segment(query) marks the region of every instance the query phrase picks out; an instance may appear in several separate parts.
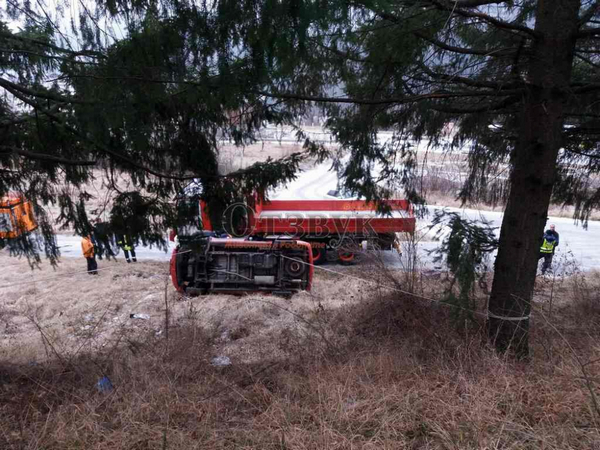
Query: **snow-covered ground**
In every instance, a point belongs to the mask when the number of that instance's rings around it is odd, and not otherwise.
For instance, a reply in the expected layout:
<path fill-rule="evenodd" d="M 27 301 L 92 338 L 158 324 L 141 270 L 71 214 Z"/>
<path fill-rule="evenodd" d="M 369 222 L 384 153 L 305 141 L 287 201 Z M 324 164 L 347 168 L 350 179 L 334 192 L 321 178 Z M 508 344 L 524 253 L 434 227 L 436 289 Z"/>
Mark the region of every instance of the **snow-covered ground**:
<path fill-rule="evenodd" d="M 277 142 L 283 144 L 298 144 L 297 131 L 289 126 L 281 126 L 269 125 L 260 131 L 258 135 L 259 140 L 265 142 Z M 303 126 L 302 128 L 305 135 L 314 142 L 326 145 L 337 145 L 337 144 L 330 131 L 325 128 L 318 126 Z M 413 140 L 408 140 L 419 152 L 442 153 L 445 151 L 444 144 L 450 144 L 449 140 L 442 142 L 442 146 L 430 147 L 429 140 L 423 139 L 417 142 Z M 391 144 L 395 137 L 393 131 L 379 131 L 377 134 L 377 140 L 380 145 Z M 455 149 L 455 152 L 460 152 L 464 150 Z M 231 141 L 222 141 L 225 143 L 231 143 Z M 464 152 L 468 151 L 465 147 Z"/>
<path fill-rule="evenodd" d="M 77 236 L 61 234 L 63 235 L 57 235 L 57 241 L 61 256 L 68 257 L 83 257 L 81 245 L 81 237 Z M 140 245 L 135 248 L 137 258 L 141 260 L 169 260 L 172 249 L 172 246 L 169 246 L 166 252 L 160 248 Z M 120 251 L 116 258 L 124 259 L 122 251 Z"/>
<path fill-rule="evenodd" d="M 556 269 L 561 267 L 565 270 L 574 265 L 582 269 L 587 270 L 596 268 L 600 269 L 600 221 L 590 221 L 586 230 L 580 223 L 576 224 L 572 218 L 566 218 L 550 217 L 547 224 L 556 224 L 556 230 L 560 235 L 560 244 L 556 251 L 553 263 Z M 496 235 L 498 235 L 504 213 L 452 208 L 445 208 L 449 211 L 460 213 L 464 217 L 474 220 L 486 220 L 491 226 L 496 227 Z M 429 207 L 430 217 L 434 210 L 443 208 L 437 208 Z"/>
<path fill-rule="evenodd" d="M 287 200 L 308 199 L 313 200 L 330 199 L 334 198 L 327 195 L 328 192 L 337 188 L 337 175 L 335 171 L 328 170 L 332 167 L 330 163 L 323 163 L 312 169 L 300 173 L 296 179 L 285 186 L 280 188 L 269 197 L 274 200 Z"/>
<path fill-rule="evenodd" d="M 572 219 L 551 217 L 549 223 L 554 223 L 560 235 L 560 243 L 555 258 L 555 267 L 557 268 L 575 264 L 582 269 L 587 270 L 600 267 L 600 222 L 590 221 L 587 229 L 574 223 Z M 329 170 L 331 164 L 325 163 L 299 174 L 298 178 L 287 185 L 277 190 L 270 198 L 275 199 L 332 199 L 326 194 L 331 190 L 335 190 L 337 186 L 337 177 L 335 172 Z M 440 207 L 429 207 L 429 218 L 418 220 L 417 227 L 425 236 L 418 245 L 417 250 L 419 259 L 424 268 L 433 268 L 432 256 L 428 252 L 439 245 L 433 240 L 435 236 L 435 230 L 427 232 L 433 212 Z M 76 236 L 57 235 L 58 243 L 62 255 L 66 257 L 82 257 L 80 238 Z M 458 212 L 471 219 L 484 219 L 496 227 L 500 227 L 503 213 L 451 208 L 446 208 L 450 211 Z M 155 247 L 138 246 L 136 250 L 138 258 L 144 260 L 168 260 L 172 249 L 171 245 L 166 251 Z M 408 262 L 401 260 L 395 252 L 390 252 L 384 256 L 389 265 L 400 267 L 407 267 Z"/>

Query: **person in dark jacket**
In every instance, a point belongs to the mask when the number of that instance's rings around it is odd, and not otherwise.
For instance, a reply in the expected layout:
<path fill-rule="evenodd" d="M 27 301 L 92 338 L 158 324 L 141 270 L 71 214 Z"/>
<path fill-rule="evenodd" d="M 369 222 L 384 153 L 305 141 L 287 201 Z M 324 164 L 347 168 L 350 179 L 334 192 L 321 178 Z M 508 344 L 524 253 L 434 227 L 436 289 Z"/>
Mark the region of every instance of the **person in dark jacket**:
<path fill-rule="evenodd" d="M 544 258 L 544 261 L 542 265 L 542 275 L 544 275 L 547 270 L 551 268 L 553 256 L 555 252 L 556 248 L 559 244 L 559 233 L 555 229 L 555 225 L 551 224 L 548 230 L 544 233 L 543 240 L 539 255 L 539 259 Z"/>
<path fill-rule="evenodd" d="M 94 245 L 95 254 L 101 261 L 104 254 L 108 258 L 106 259 L 115 258 L 115 254 L 111 247 L 111 234 L 109 230 L 109 223 L 101 222 L 100 219 L 96 219 L 93 226 L 91 238 Z"/>
<path fill-rule="evenodd" d="M 124 233 L 117 236 L 117 245 L 123 249 L 124 253 L 127 263 L 137 262 L 135 250 L 135 244 L 132 238 L 128 234 Z"/>
<path fill-rule="evenodd" d="M 555 229 L 555 225 L 553 224 L 552 223 L 547 231 L 546 229 L 546 234 L 548 234 L 554 236 L 556 240 L 556 242 L 555 249 L 559 244 L 559 234 Z"/>

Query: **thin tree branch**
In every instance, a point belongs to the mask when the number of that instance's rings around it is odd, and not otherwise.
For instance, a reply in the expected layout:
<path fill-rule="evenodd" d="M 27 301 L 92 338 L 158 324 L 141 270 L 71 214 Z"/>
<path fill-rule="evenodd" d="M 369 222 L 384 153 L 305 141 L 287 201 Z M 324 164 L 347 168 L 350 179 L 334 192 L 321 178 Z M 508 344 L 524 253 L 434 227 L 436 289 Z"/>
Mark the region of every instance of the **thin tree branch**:
<path fill-rule="evenodd" d="M 600 135 L 600 128 L 596 127 L 573 127 L 565 130 L 564 133 L 568 135 Z"/>
<path fill-rule="evenodd" d="M 424 72 L 432 78 L 450 82 L 457 82 L 472 87 L 493 89 L 498 91 L 512 89 L 517 89 L 521 87 L 519 83 L 504 84 L 500 82 L 487 81 L 483 80 L 476 80 L 455 75 L 444 74 L 435 72 L 427 67 L 426 65 L 421 63 L 419 66 Z"/>
<path fill-rule="evenodd" d="M 589 113 L 573 112 L 564 112 L 565 116 L 570 117 L 579 117 L 592 118 L 596 118 L 600 119 L 600 114 Z"/>
<path fill-rule="evenodd" d="M 501 48 L 492 50 L 480 49 L 466 48 L 454 46 L 445 43 L 427 35 L 427 34 L 420 30 L 415 30 L 411 32 L 416 36 L 429 42 L 443 49 L 461 54 L 465 54 L 485 56 L 492 56 L 499 57 L 512 54 L 517 49 L 505 48 Z M 396 24 L 402 24 L 403 19 L 384 11 L 378 10 L 373 10 L 373 12 L 383 19 Z M 435 1 L 431 1 L 432 6 L 439 10 L 439 5 Z M 498 2 L 488 2 L 491 3 L 500 3 Z M 461 2 L 453 2 L 456 3 L 463 3 Z"/>
<path fill-rule="evenodd" d="M 0 48 L 0 53 L 4 53 L 23 54 L 34 56 L 41 58 L 52 59 L 72 63 L 84 65 L 90 65 L 99 66 L 100 64 L 95 62 L 87 61 L 82 61 L 76 60 L 70 57 L 64 57 L 56 55 L 50 55 L 22 49 L 15 50 L 11 49 Z"/>
<path fill-rule="evenodd" d="M 575 53 L 575 56 L 586 63 L 593 67 L 597 69 L 600 69 L 600 64 L 595 63 L 588 58 L 578 53 Z"/>
<path fill-rule="evenodd" d="M 455 1 L 433 0 L 428 0 L 429 3 L 437 7 L 438 10 L 446 11 L 468 18 L 477 18 L 497 27 L 504 30 L 517 31 L 528 35 L 534 38 L 539 38 L 539 34 L 534 30 L 524 26 L 508 22 L 495 18 L 476 10 L 474 11 L 462 9 L 460 2 Z"/>
<path fill-rule="evenodd" d="M 596 55 L 599 53 L 600 53 L 600 48 L 586 48 L 588 49 L 582 48 L 576 48 L 576 52 L 579 53 L 591 54 Z"/>
<path fill-rule="evenodd" d="M 104 30 L 93 16 L 86 5 L 84 1 L 80 0 L 79 1 L 80 5 L 83 7 L 86 13 L 90 19 L 94 24 L 98 30 L 99 30 L 107 37 L 113 40 L 113 42 L 118 42 L 119 40 L 114 36 L 109 35 L 106 30 Z"/>
<path fill-rule="evenodd" d="M 498 92 L 488 91 L 436 92 L 405 97 L 382 99 L 368 99 L 341 97 L 334 97 L 314 96 L 302 94 L 290 93 L 277 93 L 259 90 L 254 92 L 266 97 L 283 99 L 311 101 L 322 103 L 338 103 L 368 105 L 395 104 L 400 104 L 413 103 L 424 100 L 441 100 L 457 98 L 484 97 L 497 96 Z M 516 89 L 512 90 L 503 91 L 501 95 L 514 95 L 523 93 L 524 89 Z"/>
<path fill-rule="evenodd" d="M 480 106 L 473 107 L 445 106 L 441 106 L 435 105 L 429 107 L 436 111 L 444 113 L 455 114 L 465 114 L 489 112 L 493 111 L 497 111 L 503 109 L 520 101 L 521 97 L 519 96 L 511 96 L 506 98 L 502 101 L 498 103 L 494 104 L 488 104 Z"/>
<path fill-rule="evenodd" d="M 571 86 L 580 86 L 573 90 L 572 92 L 576 94 L 582 94 L 596 91 L 600 91 L 600 83 L 590 83 L 588 84 L 582 85 L 578 84 L 574 84 Z"/>
<path fill-rule="evenodd" d="M 34 120 L 38 117 L 34 114 L 25 114 L 18 118 L 13 119 L 0 122 L 0 128 L 3 128 L 27 122 L 31 120 Z M 54 113 L 59 112 L 59 105 L 55 105 L 48 109 L 48 110 Z"/>
<path fill-rule="evenodd" d="M 45 41 L 40 40 L 21 36 L 12 33 L 2 32 L 0 30 L 0 38 L 10 39 L 29 44 L 33 44 L 45 47 L 61 53 L 69 54 L 73 56 L 83 56 L 103 58 L 106 56 L 101 53 L 94 51 L 89 50 L 85 50 L 77 51 L 63 48 Z"/>
<path fill-rule="evenodd" d="M 0 128 L 3 128 L 28 122 L 32 119 L 35 119 L 35 117 L 30 115 L 27 115 L 27 116 L 16 119 L 4 121 L 0 122 Z"/>
<path fill-rule="evenodd" d="M 36 2 L 42 11 L 45 17 L 46 17 L 47 23 L 51 25 L 52 28 L 61 36 L 68 47 L 72 50 L 71 44 L 70 41 L 61 30 L 59 26 L 52 20 L 50 16 L 47 12 L 45 8 L 43 3 L 39 0 L 36 0 Z"/>
<path fill-rule="evenodd" d="M 428 36 L 424 33 L 420 31 L 416 31 L 412 33 L 418 37 L 425 40 L 442 49 L 455 53 L 471 55 L 476 55 L 490 57 L 498 57 L 509 56 L 515 53 L 517 49 L 509 47 L 499 48 L 491 50 L 460 47 L 450 45 Z"/>
<path fill-rule="evenodd" d="M 453 3 L 457 5 L 459 7 L 475 7 L 494 4 L 499 4 L 506 3 L 506 0 L 454 0 Z"/>
<path fill-rule="evenodd" d="M 75 136 L 95 147 L 102 152 L 112 156 L 130 165 L 160 178 L 171 179 L 182 181 L 197 179 L 199 175 L 185 176 L 180 176 L 168 175 L 143 165 L 129 157 L 113 150 L 108 147 L 89 138 L 74 128 L 66 124 L 59 116 L 17 92 L 10 91 L 13 95 L 50 118 Z M 247 168 L 236 171 L 226 175 L 218 175 L 205 176 L 204 178 L 217 180 L 218 179 L 232 179 L 241 177 L 247 174 L 251 174 L 256 168 L 256 164 Z M 279 160 L 279 162 L 299 157 L 299 153 L 294 153 L 288 157 Z"/>
<path fill-rule="evenodd" d="M 74 160 L 46 154 L 31 152 L 17 148 L 12 146 L 0 145 L 0 153 L 9 153 L 14 154 L 28 158 L 38 160 L 59 163 L 59 164 L 79 166 L 93 166 L 98 162 L 95 160 Z"/>
<path fill-rule="evenodd" d="M 594 15 L 599 12 L 600 8 L 600 1 L 596 1 L 585 11 L 584 11 L 580 18 L 579 23 L 580 27 L 586 23 L 591 20 Z"/>
<path fill-rule="evenodd" d="M 599 36 L 600 36 L 600 28 L 587 28 L 579 31 L 576 35 L 577 38 L 587 39 L 589 38 L 593 38 Z"/>
<path fill-rule="evenodd" d="M 148 78 L 137 76 L 110 76 L 88 75 L 72 75 L 70 74 L 65 76 L 57 78 L 56 80 L 75 79 L 89 79 L 109 81 L 111 80 L 122 81 L 134 81 L 146 83 L 161 84 L 180 84 L 194 86 L 198 87 L 218 89 L 220 87 L 208 85 L 206 82 L 199 82 L 187 80 L 175 80 L 152 78 Z"/>
<path fill-rule="evenodd" d="M 88 143 L 96 147 L 101 151 L 125 162 L 130 165 L 160 178 L 173 179 L 182 181 L 197 178 L 197 176 L 191 176 L 183 177 L 164 174 L 141 164 L 129 157 L 113 150 L 106 146 L 91 139 L 84 135 L 74 128 L 64 123 L 64 121 L 57 115 L 45 108 L 41 107 L 38 103 L 31 100 L 17 92 L 8 89 L 12 94 L 19 99 L 52 119 L 66 130 Z"/>
<path fill-rule="evenodd" d="M 316 45 L 346 60 L 367 64 L 369 63 L 376 64 L 376 62 L 367 60 L 367 59 L 358 58 L 346 52 L 337 49 L 332 47 L 327 46 L 315 39 L 310 39 Z"/>
<path fill-rule="evenodd" d="M 590 154 L 580 151 L 574 149 L 569 147 L 565 147 L 565 150 L 571 153 L 577 154 L 578 155 L 587 157 L 593 159 L 600 159 L 600 155 L 596 155 Z"/>
<path fill-rule="evenodd" d="M 31 90 L 19 85 L 11 82 L 3 78 L 0 78 L 0 86 L 13 93 L 17 91 L 23 94 L 38 98 L 42 98 L 48 100 L 69 104 L 96 105 L 100 104 L 99 102 L 87 101 L 75 99 L 72 99 L 58 95 L 47 92 L 43 92 L 35 91 Z"/>

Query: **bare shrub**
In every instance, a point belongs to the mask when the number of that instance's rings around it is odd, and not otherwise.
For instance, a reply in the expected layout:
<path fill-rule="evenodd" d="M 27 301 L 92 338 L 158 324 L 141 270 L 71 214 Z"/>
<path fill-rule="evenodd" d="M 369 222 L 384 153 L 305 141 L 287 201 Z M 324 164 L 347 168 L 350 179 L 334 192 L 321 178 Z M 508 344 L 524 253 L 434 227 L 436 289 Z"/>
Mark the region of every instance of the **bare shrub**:
<path fill-rule="evenodd" d="M 428 175 L 421 178 L 421 184 L 422 194 L 427 198 L 431 195 L 456 197 L 457 194 L 461 187 L 461 182 L 453 181 L 443 177 L 434 175 Z"/>
<path fill-rule="evenodd" d="M 599 325 L 600 317 L 600 292 L 598 289 L 600 286 L 600 273 L 596 271 L 589 274 L 576 273 L 570 278 L 569 282 L 570 297 L 573 303 L 573 313 L 577 316 L 577 320 L 581 323 L 581 321 L 585 322 L 587 326 Z"/>

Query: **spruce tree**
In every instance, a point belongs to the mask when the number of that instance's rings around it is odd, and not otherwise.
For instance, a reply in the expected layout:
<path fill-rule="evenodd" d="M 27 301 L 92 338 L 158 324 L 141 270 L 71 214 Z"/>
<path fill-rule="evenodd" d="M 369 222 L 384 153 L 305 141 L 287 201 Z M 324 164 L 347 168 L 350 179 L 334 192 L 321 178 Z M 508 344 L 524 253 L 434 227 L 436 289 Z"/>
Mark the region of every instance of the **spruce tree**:
<path fill-rule="evenodd" d="M 552 195 L 557 202 L 576 205 L 576 217 L 585 221 L 600 199 L 594 180 L 598 172 L 599 67 L 600 15 L 598 0 L 353 0 L 217 0 L 211 2 L 111 0 L 83 13 L 71 33 L 78 37 L 79 46 L 68 45 L 71 39 L 42 12 L 31 13 L 28 4 L 11 0 L 9 13 L 27 23 L 20 33 L 3 26 L 0 35 L 0 86 L 7 94 L 0 105 L 2 189 L 19 187 L 43 202 L 58 198 L 64 205 L 63 221 L 84 228 L 88 223 L 79 213 L 87 195 L 57 190 L 56 182 L 78 187 L 91 177 L 91 167 L 101 167 L 108 178 L 124 173 L 166 212 L 155 217 L 169 217 L 167 200 L 187 178 L 200 178 L 206 186 L 205 196 L 216 203 L 293 178 L 301 155 L 284 162 L 271 162 L 224 177 L 216 166 L 216 137 L 227 136 L 237 143 L 249 142 L 263 122 L 291 123 L 307 106 L 318 105 L 328 114 L 327 125 L 340 143 L 340 155 L 350 156 L 335 163 L 348 191 L 378 201 L 402 186 L 408 197 L 418 201 L 414 173 L 416 157 L 411 140 L 428 139 L 432 145 L 444 145 L 448 151 L 468 150 L 470 174 L 459 196 L 465 201 L 507 193 L 489 310 L 489 332 L 497 348 L 527 355 L 530 306 L 540 240 Z M 499 167 L 509 167 L 508 187 L 488 178 Z M 380 143 L 376 133 L 383 129 L 395 131 L 393 140 Z M 307 152 L 325 156 L 307 141 Z M 444 138 L 450 124 L 454 131 L 451 141 Z M 119 30 L 123 38 L 108 38 Z"/>
<path fill-rule="evenodd" d="M 489 334 L 499 352 L 509 350 L 522 357 L 528 354 L 529 317 L 540 243 L 551 199 L 576 206 L 576 218 L 586 221 L 600 199 L 596 181 L 598 173 L 599 91 L 600 3 L 596 1 L 556 0 L 493 1 L 489 0 L 378 0 L 342 2 L 291 2 L 298 24 L 311 23 L 296 34 L 298 64 L 289 79 L 324 81 L 316 92 L 307 92 L 299 81 L 283 89 L 273 85 L 266 94 L 279 99 L 300 99 L 328 105 L 329 126 L 351 158 L 342 171 L 347 189 L 374 199 L 389 193 L 379 181 L 399 181 L 410 195 L 415 182 L 409 171 L 414 167 L 414 154 L 408 139 L 428 138 L 433 145 L 445 145 L 448 151 L 468 150 L 470 173 L 459 196 L 466 201 L 507 192 L 489 307 Z M 394 129 L 396 138 L 384 144 L 377 139 L 377 130 Z M 509 168 L 508 186 L 489 177 L 503 167 Z M 450 142 L 443 138 L 450 124 L 455 132 Z"/>
<path fill-rule="evenodd" d="M 258 92 L 266 75 L 256 56 L 243 51 L 236 36 L 236 17 L 205 7 L 182 4 L 176 11 L 157 4 L 91 4 L 63 2 L 61 11 L 39 2 L 35 4 L 10 0 L 0 16 L 0 168 L 0 197 L 11 191 L 21 193 L 34 204 L 43 248 L 27 237 L 7 241 L 13 251 L 38 259 L 40 247 L 54 260 L 59 254 L 52 236 L 53 228 L 73 228 L 78 235 L 88 234 L 92 228 L 89 201 L 96 194 L 88 189 L 91 180 L 106 187 L 113 206 L 111 224 L 118 228 L 127 227 L 146 244 L 164 244 L 165 229 L 194 218 L 181 216 L 175 208 L 175 199 L 192 180 L 202 186 L 202 195 L 214 212 L 254 192 L 264 192 L 282 182 L 293 179 L 303 158 L 319 153 L 319 147 L 307 145 L 305 150 L 278 161 L 270 160 L 225 175 L 218 166 L 219 140 L 244 145 L 255 142 L 255 134 L 265 123 L 292 124 L 292 117 L 303 112 L 303 103 L 285 108 Z M 58 205 L 61 213 L 52 220 L 47 214 L 44 205 Z M 80 11 L 73 17 L 63 16 L 64 11 Z"/>
<path fill-rule="evenodd" d="M 245 30 L 251 36 L 256 28 L 280 30 L 286 22 L 273 12 L 282 11 L 289 23 L 283 41 L 293 45 L 293 62 L 284 75 L 275 71 L 263 94 L 279 100 L 317 102 L 325 107 L 329 116 L 328 125 L 350 158 L 342 170 L 346 190 L 374 199 L 387 196 L 399 182 L 413 199 L 415 154 L 409 140 L 426 138 L 434 145 L 445 145 L 448 151 L 468 150 L 470 173 L 460 195 L 465 202 L 506 192 L 506 207 L 501 230 L 489 309 L 489 333 L 498 350 L 527 356 L 529 319 L 540 244 L 552 194 L 557 202 L 576 205 L 576 218 L 586 221 L 600 197 L 595 181 L 598 173 L 599 91 L 600 2 L 587 0 L 524 0 L 519 2 L 491 0 L 361 0 L 355 1 L 236 2 L 242 5 L 254 5 L 256 13 Z M 503 167 L 509 168 L 508 187 L 488 176 Z M 394 139 L 385 143 L 378 141 L 377 130 L 394 129 Z M 450 124 L 455 132 L 449 142 L 443 138 Z M 250 38 L 247 45 L 263 48 Z M 271 27 L 259 22 L 271 20 Z"/>

